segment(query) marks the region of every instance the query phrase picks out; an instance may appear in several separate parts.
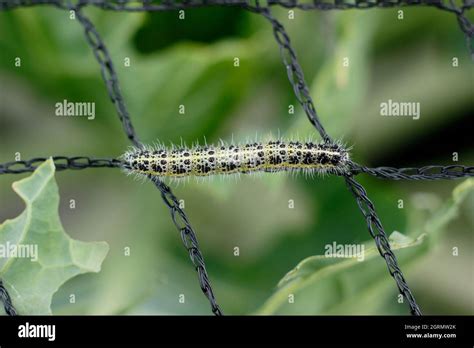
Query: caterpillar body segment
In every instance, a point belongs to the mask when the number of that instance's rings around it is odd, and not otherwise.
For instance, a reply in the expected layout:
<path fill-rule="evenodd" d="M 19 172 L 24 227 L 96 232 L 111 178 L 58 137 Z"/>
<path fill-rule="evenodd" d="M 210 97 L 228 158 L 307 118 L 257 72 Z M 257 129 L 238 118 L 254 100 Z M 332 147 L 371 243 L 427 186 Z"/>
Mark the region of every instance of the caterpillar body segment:
<path fill-rule="evenodd" d="M 307 174 L 322 173 L 331 173 L 338 174 L 343 173 L 347 168 L 350 154 L 339 144 L 334 144 L 307 142 L 275 140 L 263 143 L 258 142 L 236 145 L 227 145 L 223 143 L 217 147 L 212 145 L 187 147 L 174 147 L 170 149 L 160 146 L 153 148 L 142 147 L 132 149 L 122 156 L 128 171 L 136 174 L 175 178 L 194 177 L 201 177 L 242 173 L 246 174 L 260 172 L 278 172 L 282 171 L 303 172 Z"/>

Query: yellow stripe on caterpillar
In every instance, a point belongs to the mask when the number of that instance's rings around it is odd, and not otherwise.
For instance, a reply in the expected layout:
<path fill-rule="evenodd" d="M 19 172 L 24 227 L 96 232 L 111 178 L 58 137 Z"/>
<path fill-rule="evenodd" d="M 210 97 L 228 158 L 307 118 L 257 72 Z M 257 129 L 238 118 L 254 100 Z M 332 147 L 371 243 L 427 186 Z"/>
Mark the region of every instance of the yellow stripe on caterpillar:
<path fill-rule="evenodd" d="M 121 156 L 126 164 L 126 169 L 132 173 L 162 177 L 180 178 L 192 176 L 199 177 L 240 173 L 291 171 L 303 171 L 307 173 L 341 173 L 346 170 L 349 159 L 349 153 L 338 143 L 331 144 L 321 143 L 273 140 L 265 143 L 256 142 L 239 145 L 227 145 L 223 144 L 219 146 L 208 145 L 204 146 L 194 146 L 190 148 L 180 147 L 169 149 L 160 146 L 156 148 L 134 148 Z"/>

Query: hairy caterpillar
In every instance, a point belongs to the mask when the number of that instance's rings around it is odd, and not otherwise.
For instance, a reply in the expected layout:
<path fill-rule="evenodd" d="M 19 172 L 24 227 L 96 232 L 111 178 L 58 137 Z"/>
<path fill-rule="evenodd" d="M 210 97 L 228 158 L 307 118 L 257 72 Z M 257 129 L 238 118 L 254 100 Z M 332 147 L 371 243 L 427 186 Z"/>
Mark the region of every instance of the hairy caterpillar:
<path fill-rule="evenodd" d="M 218 146 L 209 145 L 203 146 L 194 146 L 190 148 L 173 146 L 170 150 L 160 145 L 155 148 L 149 147 L 133 148 L 122 156 L 127 172 L 162 177 L 180 178 L 192 176 L 201 177 L 224 174 L 289 171 L 303 172 L 307 174 L 322 173 L 332 173 L 339 174 L 345 172 L 349 159 L 349 154 L 340 144 L 336 143 L 331 144 L 321 143 L 275 140 L 263 143 L 256 142 L 239 145 L 227 145 L 223 142 Z"/>

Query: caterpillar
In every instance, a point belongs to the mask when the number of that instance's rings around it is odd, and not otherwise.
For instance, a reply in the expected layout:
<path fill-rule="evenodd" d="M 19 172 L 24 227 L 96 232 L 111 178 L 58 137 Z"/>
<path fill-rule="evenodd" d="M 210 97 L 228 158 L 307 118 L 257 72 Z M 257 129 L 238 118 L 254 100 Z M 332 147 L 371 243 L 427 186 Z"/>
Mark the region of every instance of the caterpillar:
<path fill-rule="evenodd" d="M 274 140 L 263 143 L 257 142 L 238 145 L 227 145 L 223 142 L 218 146 L 209 145 L 201 146 L 197 145 L 190 148 L 184 146 L 178 147 L 174 146 L 170 149 L 160 145 L 153 147 L 142 146 L 133 148 L 122 156 L 126 170 L 130 173 L 162 177 L 181 178 L 193 176 L 198 177 L 232 174 L 262 172 L 274 172 L 285 171 L 302 172 L 306 174 L 327 173 L 341 174 L 346 170 L 349 159 L 348 151 L 339 143 L 322 143 Z"/>

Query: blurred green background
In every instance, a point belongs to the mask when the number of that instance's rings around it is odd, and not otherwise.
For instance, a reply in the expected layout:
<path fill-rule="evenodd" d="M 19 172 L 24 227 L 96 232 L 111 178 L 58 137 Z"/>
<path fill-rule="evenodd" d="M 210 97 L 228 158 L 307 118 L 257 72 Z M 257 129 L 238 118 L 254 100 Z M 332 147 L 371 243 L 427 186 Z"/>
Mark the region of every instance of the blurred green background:
<path fill-rule="evenodd" d="M 329 134 L 353 146 L 352 156 L 357 162 L 372 166 L 421 166 L 431 164 L 453 164 L 452 152 L 459 152 L 459 164 L 472 164 L 473 65 L 455 16 L 432 8 L 404 8 L 404 20 L 397 20 L 397 9 L 337 12 L 295 11 L 295 19 L 288 19 L 288 10 L 274 8 L 274 13 L 288 29 L 320 116 Z M 185 10 L 185 20 L 179 20 L 177 12 L 146 14 L 114 13 L 88 7 L 85 11 L 103 36 L 118 72 L 122 90 L 137 132 L 144 143 L 171 143 L 246 139 L 271 134 L 295 138 L 317 137 L 292 93 L 270 25 L 265 19 L 236 8 L 210 8 Z M 266 174 L 261 177 L 244 177 L 238 179 L 174 185 L 174 193 L 181 199 L 198 236 L 218 302 L 227 314 L 256 313 L 276 289 L 277 282 L 303 258 L 324 253 L 326 243 L 362 243 L 371 239 L 355 201 L 340 177 L 309 178 Z M 53 298 L 53 314 L 210 314 L 209 306 L 198 285 L 197 276 L 157 190 L 149 183 L 134 180 L 115 169 L 91 169 L 57 173 L 61 199 L 60 213 L 65 230 L 76 240 L 107 240 L 111 248 L 100 273 L 79 276 L 66 283 Z M 86 43 L 81 26 L 65 12 L 51 7 L 37 7 L 0 13 L 0 162 L 13 161 L 17 151 L 23 159 L 52 155 L 118 157 L 129 145 L 102 82 L 98 65 Z M 424 253 L 400 251 L 404 273 L 424 313 L 433 314 L 474 314 L 473 217 L 474 203 L 471 198 Z M 335 275 L 331 286 L 319 286 L 296 296 L 295 307 L 277 309 L 276 313 L 327 314 L 408 314 L 407 305 L 397 303 L 397 289 L 380 257 L 358 264 L 343 275 Z M 391 182 L 360 176 L 388 233 L 397 231 L 416 238 L 424 225 L 447 199 L 458 182 Z M 0 221 L 19 215 L 24 205 L 11 189 L 11 183 L 21 176 L 5 175 L 0 178 Z M 421 119 L 380 117 L 379 104 L 387 99 L 421 102 Z M 96 120 L 54 116 L 54 104 L 63 100 L 96 102 Z M 343 57 L 350 57 L 349 69 L 342 66 Z M 69 209 L 69 199 L 76 199 L 76 210 Z M 76 294 L 76 304 L 68 303 L 70 293 Z M 184 116 L 177 111 L 181 103 L 187 108 Z M 21 67 L 14 67 L 15 56 L 22 59 Z M 454 246 L 460 247 L 459 257 L 451 254 Z M 131 247 L 131 256 L 124 256 L 124 247 Z M 459 58 L 459 67 L 452 67 L 453 57 Z M 178 294 L 185 294 L 185 304 L 179 303 Z M 288 114 L 289 105 L 295 105 L 295 114 Z M 234 67 L 234 57 L 240 58 L 240 67 Z M 398 199 L 404 200 L 404 209 L 398 209 Z M 240 247 L 240 256 L 234 256 L 234 247 Z M 294 209 L 289 209 L 288 200 L 294 200 Z M 127 56 L 132 64 L 124 66 Z"/>

